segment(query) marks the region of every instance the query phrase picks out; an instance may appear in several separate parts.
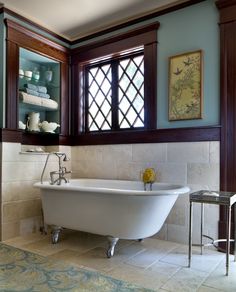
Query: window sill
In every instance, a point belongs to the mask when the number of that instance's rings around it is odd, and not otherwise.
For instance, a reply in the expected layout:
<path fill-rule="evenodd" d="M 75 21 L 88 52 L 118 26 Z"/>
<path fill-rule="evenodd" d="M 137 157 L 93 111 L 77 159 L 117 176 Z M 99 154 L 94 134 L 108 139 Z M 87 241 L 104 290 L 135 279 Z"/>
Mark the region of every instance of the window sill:
<path fill-rule="evenodd" d="M 138 130 L 115 132 L 93 133 L 79 134 L 78 136 L 74 136 L 72 140 L 73 145 L 92 145 L 115 144 L 145 143 L 154 143 L 177 142 L 187 142 L 210 141 L 220 141 L 220 132 L 221 126 L 205 126 L 203 127 L 179 128 L 162 129 L 148 130 Z"/>

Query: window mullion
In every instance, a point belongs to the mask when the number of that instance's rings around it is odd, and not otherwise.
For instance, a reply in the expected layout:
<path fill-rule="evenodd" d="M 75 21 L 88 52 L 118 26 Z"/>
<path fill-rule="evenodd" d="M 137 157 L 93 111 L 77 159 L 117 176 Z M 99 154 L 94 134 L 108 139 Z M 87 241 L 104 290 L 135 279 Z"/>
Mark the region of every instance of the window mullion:
<path fill-rule="evenodd" d="M 88 87 L 89 89 L 88 84 L 89 75 L 89 71 L 86 67 L 85 76 L 85 87 L 84 91 L 86 96 L 85 97 L 84 103 L 85 113 L 85 121 L 84 119 L 85 132 L 89 132 L 88 120 L 89 116 L 89 92 Z"/>
<path fill-rule="evenodd" d="M 111 64 L 112 64 L 112 130 L 117 130 L 119 129 L 118 112 L 118 102 L 119 104 L 118 97 L 118 70 L 119 60 L 113 60 Z"/>

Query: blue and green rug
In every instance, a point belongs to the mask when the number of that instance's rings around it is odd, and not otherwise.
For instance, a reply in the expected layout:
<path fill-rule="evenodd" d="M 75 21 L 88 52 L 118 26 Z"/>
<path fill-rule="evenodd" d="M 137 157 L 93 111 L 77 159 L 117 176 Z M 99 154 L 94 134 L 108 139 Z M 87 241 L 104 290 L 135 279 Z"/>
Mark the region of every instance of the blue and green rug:
<path fill-rule="evenodd" d="M 41 291 L 45 292 L 50 291 L 65 291 L 94 292 L 129 292 L 133 291 L 142 292 L 152 291 L 147 289 L 138 287 L 129 283 L 121 281 L 99 273 L 99 272 L 82 269 L 74 265 L 52 260 L 45 257 L 12 247 L 4 244 L 0 244 L 0 291 L 8 291 L 37 292 Z"/>

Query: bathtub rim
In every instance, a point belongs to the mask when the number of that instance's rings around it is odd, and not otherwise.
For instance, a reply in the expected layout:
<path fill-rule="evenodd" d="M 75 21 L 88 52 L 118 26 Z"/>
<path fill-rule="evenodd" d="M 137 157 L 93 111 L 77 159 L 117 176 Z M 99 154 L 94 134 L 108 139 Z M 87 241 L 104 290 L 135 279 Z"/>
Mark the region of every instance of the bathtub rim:
<path fill-rule="evenodd" d="M 189 193 L 191 189 L 186 185 L 167 183 L 155 182 L 154 184 L 166 186 L 173 186 L 173 189 L 155 190 L 151 190 L 153 191 L 148 190 L 144 191 L 145 190 L 133 190 L 126 188 L 122 189 L 107 187 L 103 187 L 79 186 L 71 185 L 70 182 L 79 181 L 95 181 L 104 182 L 109 181 L 109 182 L 132 183 L 140 183 L 140 181 L 124 180 L 105 179 L 79 178 L 74 179 L 70 179 L 69 183 L 64 183 L 60 185 L 51 185 L 49 181 L 44 181 L 42 185 L 41 182 L 36 182 L 33 186 L 37 188 L 49 190 L 68 191 L 77 191 L 89 193 L 93 193 L 110 194 L 111 192 L 116 194 L 130 196 L 151 196 L 168 195 L 166 196 L 175 195 L 183 195 Z"/>

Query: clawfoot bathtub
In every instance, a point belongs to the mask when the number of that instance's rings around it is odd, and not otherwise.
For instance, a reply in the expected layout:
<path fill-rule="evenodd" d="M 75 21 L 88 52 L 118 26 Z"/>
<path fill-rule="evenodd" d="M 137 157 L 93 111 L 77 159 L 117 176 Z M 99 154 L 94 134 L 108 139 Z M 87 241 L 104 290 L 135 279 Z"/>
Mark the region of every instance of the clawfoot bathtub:
<path fill-rule="evenodd" d="M 66 228 L 107 236 L 109 241 L 109 246 L 107 252 L 107 257 L 111 257 L 114 253 L 114 249 L 118 239 L 141 239 L 152 236 L 160 230 L 166 219 L 178 196 L 189 191 L 188 187 L 174 184 L 154 183 L 151 191 L 143 191 L 143 182 L 133 181 L 110 180 L 94 179 L 73 179 L 69 182 L 61 185 L 52 185 L 48 182 L 42 183 L 36 183 L 35 186 L 40 187 L 45 224 L 54 226 L 52 234 L 52 242 L 55 243 L 58 241 L 60 230 Z"/>

